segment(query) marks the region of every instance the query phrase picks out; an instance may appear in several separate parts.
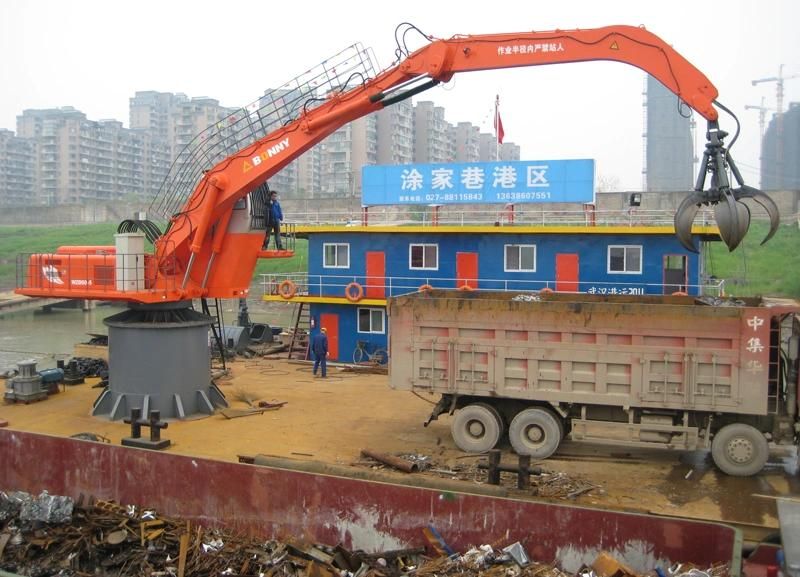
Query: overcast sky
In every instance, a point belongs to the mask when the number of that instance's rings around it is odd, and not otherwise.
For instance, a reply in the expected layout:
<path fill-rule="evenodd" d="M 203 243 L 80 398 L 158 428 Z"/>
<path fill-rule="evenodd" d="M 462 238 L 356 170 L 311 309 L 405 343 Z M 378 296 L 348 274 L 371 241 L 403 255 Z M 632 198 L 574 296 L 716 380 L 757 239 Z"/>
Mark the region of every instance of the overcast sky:
<path fill-rule="evenodd" d="M 613 24 L 642 25 L 666 41 L 704 73 L 720 91 L 719 100 L 739 117 L 743 133 L 731 152 L 748 184 L 758 185 L 759 134 L 758 111 L 744 109 L 746 104 L 776 107 L 776 82 L 751 85 L 754 79 L 777 76 L 782 63 L 785 82 L 784 108 L 800 98 L 800 73 L 800 3 L 796 0 L 730 0 L 711 2 L 598 0 L 594 1 L 403 0 L 399 2 L 270 1 L 142 0 L 1 0 L 0 11 L 0 128 L 16 129 L 16 118 L 24 109 L 74 106 L 93 120 L 114 118 L 129 126 L 128 103 L 136 90 L 153 90 L 216 98 L 225 106 L 240 106 L 255 100 L 266 88 L 279 86 L 357 41 L 373 48 L 381 68 L 393 62 L 395 26 L 410 21 L 427 34 L 444 39 L 456 34 L 477 34 L 599 27 Z M 595 158 L 598 178 L 616 181 L 622 189 L 639 190 L 642 182 L 644 72 L 627 65 L 605 61 L 456 75 L 448 85 L 427 92 L 421 97 L 445 107 L 448 122 L 470 121 L 491 133 L 494 97 L 499 93 L 506 140 L 520 144 L 523 159 Z M 733 133 L 735 123 L 723 113 L 720 126 Z M 706 120 L 696 115 L 700 129 Z"/>

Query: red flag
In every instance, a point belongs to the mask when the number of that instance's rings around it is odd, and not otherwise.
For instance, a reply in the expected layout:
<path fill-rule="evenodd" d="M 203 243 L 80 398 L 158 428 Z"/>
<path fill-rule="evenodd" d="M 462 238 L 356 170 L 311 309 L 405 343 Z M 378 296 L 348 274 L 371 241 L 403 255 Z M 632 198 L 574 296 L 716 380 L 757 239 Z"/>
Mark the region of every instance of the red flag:
<path fill-rule="evenodd" d="M 499 95 L 496 96 L 494 126 L 496 134 L 498 144 L 502 144 L 504 137 L 504 131 L 502 122 L 499 111 Z"/>

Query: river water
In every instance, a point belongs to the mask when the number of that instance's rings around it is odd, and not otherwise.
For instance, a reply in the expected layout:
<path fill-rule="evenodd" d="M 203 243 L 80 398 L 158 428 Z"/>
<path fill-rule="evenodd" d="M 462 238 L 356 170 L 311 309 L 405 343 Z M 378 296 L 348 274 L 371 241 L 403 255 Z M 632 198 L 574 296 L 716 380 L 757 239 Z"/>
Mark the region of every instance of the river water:
<path fill-rule="evenodd" d="M 55 367 L 58 360 L 66 360 L 73 356 L 74 344 L 88 342 L 94 334 L 108 335 L 108 330 L 102 321 L 107 317 L 122 311 L 126 305 L 99 304 L 92 310 L 86 311 L 70 308 L 53 308 L 49 311 L 41 310 L 12 313 L 0 316 L 0 373 L 15 366 L 20 361 L 32 359 L 37 360 L 37 370 Z M 257 299 L 247 300 L 249 316 L 252 322 L 269 324 L 270 326 L 287 327 L 292 321 L 293 306 L 288 303 L 264 303 Z M 225 300 L 222 305 L 224 325 L 236 325 L 239 306 L 238 300 Z"/>

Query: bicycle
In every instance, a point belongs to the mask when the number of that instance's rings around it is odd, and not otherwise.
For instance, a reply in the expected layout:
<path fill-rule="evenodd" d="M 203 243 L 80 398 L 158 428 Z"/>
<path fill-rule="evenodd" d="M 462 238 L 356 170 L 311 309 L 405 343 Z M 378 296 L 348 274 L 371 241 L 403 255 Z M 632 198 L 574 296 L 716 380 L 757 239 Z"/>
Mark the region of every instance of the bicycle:
<path fill-rule="evenodd" d="M 353 352 L 353 361 L 355 364 L 368 363 L 383 365 L 388 362 L 388 351 L 384 348 L 380 347 L 373 349 L 371 353 L 369 349 L 373 345 L 368 341 L 358 340 L 356 344 L 356 347 Z"/>

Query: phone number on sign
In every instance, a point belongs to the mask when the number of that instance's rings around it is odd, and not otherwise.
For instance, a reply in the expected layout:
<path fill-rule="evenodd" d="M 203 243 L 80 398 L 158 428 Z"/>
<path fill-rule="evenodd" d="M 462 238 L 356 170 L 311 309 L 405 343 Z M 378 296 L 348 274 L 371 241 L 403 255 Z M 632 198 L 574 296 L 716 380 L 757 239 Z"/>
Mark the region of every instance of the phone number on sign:
<path fill-rule="evenodd" d="M 549 200 L 551 197 L 551 193 L 547 191 L 537 191 L 533 192 L 497 192 L 497 200 L 503 201 L 526 200 Z"/>
<path fill-rule="evenodd" d="M 446 194 L 427 194 L 425 197 L 426 202 L 435 202 L 439 201 L 443 202 L 452 201 L 479 201 L 483 200 L 483 193 L 448 193 Z"/>

